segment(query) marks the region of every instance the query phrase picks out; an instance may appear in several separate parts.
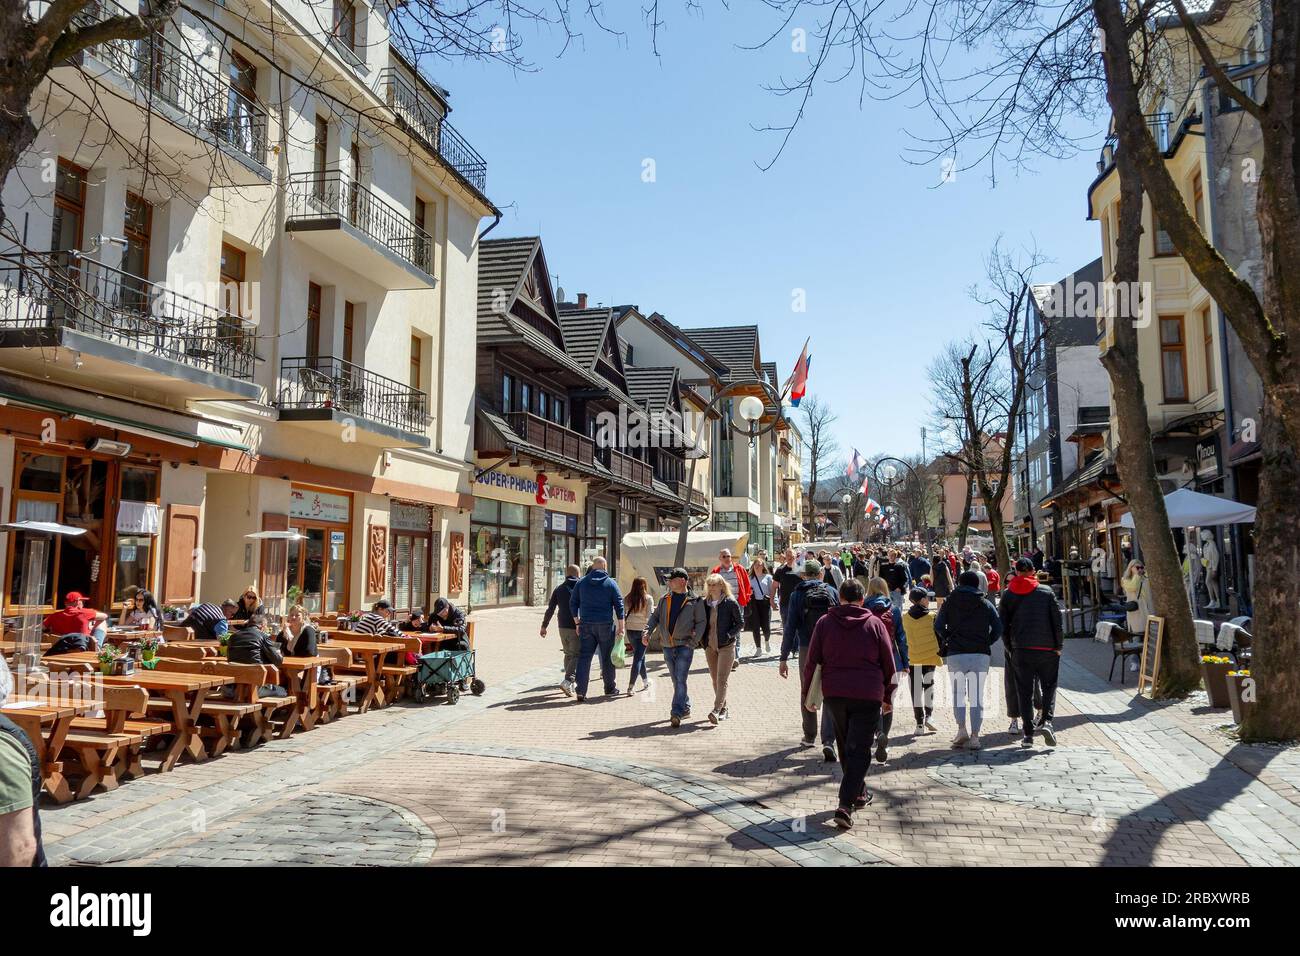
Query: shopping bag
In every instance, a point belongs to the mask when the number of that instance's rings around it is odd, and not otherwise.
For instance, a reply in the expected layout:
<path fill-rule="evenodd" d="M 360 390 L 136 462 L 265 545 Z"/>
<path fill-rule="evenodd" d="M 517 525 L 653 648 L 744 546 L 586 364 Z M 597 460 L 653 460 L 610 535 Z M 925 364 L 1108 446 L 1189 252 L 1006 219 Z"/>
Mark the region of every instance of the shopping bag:
<path fill-rule="evenodd" d="M 625 638 L 616 634 L 615 636 L 611 659 L 614 667 L 619 668 L 626 666 L 628 662 L 626 649 Z"/>
<path fill-rule="evenodd" d="M 822 704 L 822 665 L 818 664 L 815 669 L 809 684 L 809 689 L 805 701 L 806 707 L 810 709 L 816 709 Z"/>

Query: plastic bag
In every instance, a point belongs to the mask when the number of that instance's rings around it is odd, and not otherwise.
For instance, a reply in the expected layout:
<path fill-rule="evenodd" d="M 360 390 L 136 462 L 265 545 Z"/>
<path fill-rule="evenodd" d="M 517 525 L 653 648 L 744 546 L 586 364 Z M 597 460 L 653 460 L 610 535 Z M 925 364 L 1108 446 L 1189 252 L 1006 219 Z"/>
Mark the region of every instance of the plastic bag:
<path fill-rule="evenodd" d="M 611 659 L 614 667 L 621 668 L 627 665 L 628 661 L 625 638 L 616 634 L 611 655 Z"/>

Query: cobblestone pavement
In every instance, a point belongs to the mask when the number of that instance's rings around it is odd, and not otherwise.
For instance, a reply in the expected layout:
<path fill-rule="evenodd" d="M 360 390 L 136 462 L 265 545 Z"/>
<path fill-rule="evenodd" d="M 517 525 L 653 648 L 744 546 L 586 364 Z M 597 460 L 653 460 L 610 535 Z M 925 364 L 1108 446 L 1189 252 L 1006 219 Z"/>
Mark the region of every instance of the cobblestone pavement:
<path fill-rule="evenodd" d="M 1086 640 L 1068 642 L 1057 712 L 1058 747 L 1021 750 L 1006 729 L 998 658 L 990 679 L 981 753 L 949 750 L 955 727 L 943 693 L 936 702 L 937 734 L 915 736 L 908 701 L 900 698 L 886 763 L 872 766 L 868 781 L 875 799 L 849 835 L 830 827 L 840 769 L 799 744 L 797 692 L 768 655 L 747 659 L 731 678 L 728 720 L 715 728 L 703 719 L 710 682 L 701 657 L 690 677 L 697 717 L 675 730 L 668 723 L 668 684 L 657 655 L 651 655 L 651 690 L 578 704 L 559 693 L 559 641 L 537 637 L 540 611 L 520 608 L 477 612 L 479 674 L 489 685 L 483 697 L 463 696 L 457 705 L 403 703 L 199 764 L 125 783 L 118 790 L 42 811 L 48 850 L 53 863 L 184 865 L 368 865 L 475 864 L 948 865 L 952 864 L 1157 865 L 1276 865 L 1300 863 L 1300 750 L 1240 745 L 1222 731 L 1229 718 L 1200 699 L 1155 705 L 1105 677 L 1111 659 L 1107 647 Z"/>

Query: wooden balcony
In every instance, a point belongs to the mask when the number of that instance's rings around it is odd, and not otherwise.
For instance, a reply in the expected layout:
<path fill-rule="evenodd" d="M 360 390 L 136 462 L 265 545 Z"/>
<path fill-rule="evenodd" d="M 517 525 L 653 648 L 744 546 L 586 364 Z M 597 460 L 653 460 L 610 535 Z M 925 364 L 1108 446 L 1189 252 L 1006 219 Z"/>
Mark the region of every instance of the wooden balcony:
<path fill-rule="evenodd" d="M 504 415 L 513 430 L 528 443 L 541 448 L 552 454 L 587 465 L 593 465 L 595 458 L 595 448 L 593 440 L 566 427 L 528 412 L 517 412 Z"/>
<path fill-rule="evenodd" d="M 648 488 L 653 485 L 653 471 L 650 465 L 616 450 L 609 448 L 602 449 L 601 461 L 613 474 L 620 481 Z"/>

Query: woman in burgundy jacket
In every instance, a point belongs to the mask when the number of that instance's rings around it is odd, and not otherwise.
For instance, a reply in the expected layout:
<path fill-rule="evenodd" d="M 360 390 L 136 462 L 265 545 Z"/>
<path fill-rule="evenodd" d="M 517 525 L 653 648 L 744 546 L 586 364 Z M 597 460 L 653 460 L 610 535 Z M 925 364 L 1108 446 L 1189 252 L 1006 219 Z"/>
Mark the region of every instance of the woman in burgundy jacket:
<path fill-rule="evenodd" d="M 886 690 L 891 687 L 895 671 L 895 659 L 892 644 L 883 622 L 864 607 L 865 591 L 855 578 L 848 578 L 839 589 L 840 604 L 831 608 L 815 625 L 805 663 L 802 691 L 805 703 L 814 672 L 820 667 L 822 698 L 832 717 L 843 774 L 834 821 L 842 830 L 852 828 L 852 812 L 871 801 L 864 786 L 881 711 L 890 707 Z"/>

